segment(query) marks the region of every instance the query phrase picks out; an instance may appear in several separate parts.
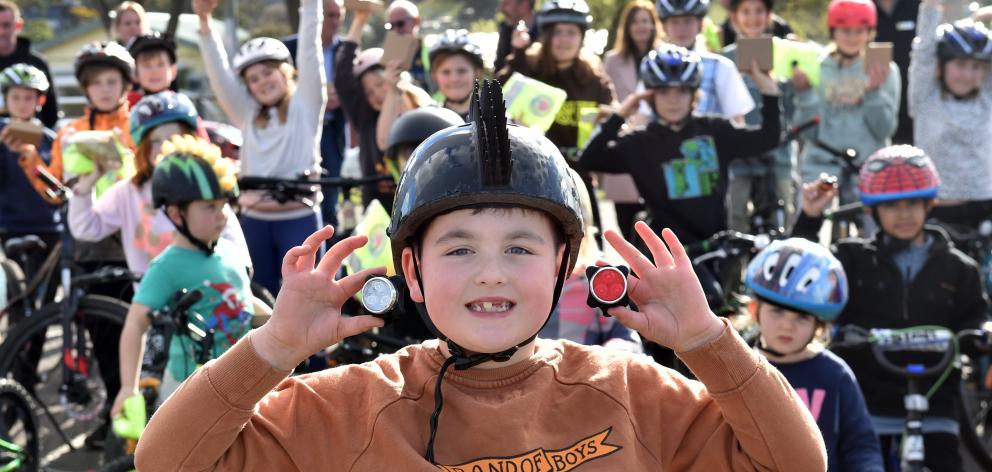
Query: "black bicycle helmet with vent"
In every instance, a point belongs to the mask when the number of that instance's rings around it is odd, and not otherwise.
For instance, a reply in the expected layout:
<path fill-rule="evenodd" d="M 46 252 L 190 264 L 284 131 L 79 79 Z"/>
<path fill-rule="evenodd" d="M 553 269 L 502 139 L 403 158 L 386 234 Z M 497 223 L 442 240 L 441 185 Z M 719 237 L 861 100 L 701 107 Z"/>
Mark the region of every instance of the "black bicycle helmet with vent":
<path fill-rule="evenodd" d="M 157 32 L 153 32 L 148 34 L 137 36 L 131 39 L 126 46 L 132 58 L 136 58 L 141 54 L 145 52 L 158 50 L 166 52 L 172 64 L 177 63 L 176 44 L 172 39 Z"/>
<path fill-rule="evenodd" d="M 418 145 L 435 133 L 444 129 L 465 124 L 464 120 L 455 112 L 446 108 L 435 106 L 427 106 L 406 112 L 397 119 L 391 127 L 388 139 L 387 155 L 395 155 L 397 147 L 403 145 Z"/>
<path fill-rule="evenodd" d="M 938 27 L 937 34 L 938 38 L 937 45 L 937 51 L 938 57 L 941 62 L 959 58 L 966 58 L 981 61 L 992 61 L 992 33 L 982 23 L 976 23 L 969 19 L 964 19 L 951 24 L 944 24 Z"/>

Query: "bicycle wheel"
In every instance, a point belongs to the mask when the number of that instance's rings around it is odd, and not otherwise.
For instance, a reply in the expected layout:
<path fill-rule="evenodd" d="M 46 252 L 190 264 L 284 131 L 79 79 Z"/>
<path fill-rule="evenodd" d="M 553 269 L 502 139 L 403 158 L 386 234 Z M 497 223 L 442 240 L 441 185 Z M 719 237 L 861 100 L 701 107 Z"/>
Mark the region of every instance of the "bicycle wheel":
<path fill-rule="evenodd" d="M 100 472 L 128 472 L 136 470 L 134 456 L 128 455 L 119 458 L 103 466 Z"/>
<path fill-rule="evenodd" d="M 992 470 L 992 394 L 983 384 L 982 372 L 973 364 L 968 364 L 963 373 L 960 388 L 961 401 L 956 405 L 960 430 L 961 441 L 975 461 L 986 470 Z"/>
<path fill-rule="evenodd" d="M 18 323 L 0 347 L 0 377 L 10 377 L 20 382 L 41 407 L 41 411 L 49 420 L 42 429 L 40 449 L 42 457 L 56 456 L 65 450 L 64 443 L 69 442 L 75 447 L 100 445 L 106 435 L 109 407 L 108 399 L 113 399 L 120 386 L 117 349 L 121 329 L 127 312 L 127 305 L 115 299 L 94 295 L 87 295 L 82 298 L 70 324 L 75 341 L 70 351 L 63 352 L 62 308 L 60 304 L 47 304 L 34 315 Z M 78 368 L 69 370 L 70 376 L 64 379 L 66 359 L 75 360 Z"/>
<path fill-rule="evenodd" d="M 27 470 L 38 470 L 40 458 L 39 453 L 39 440 L 36 416 L 38 408 L 28 393 L 19 383 L 6 379 L 0 379 L 0 472 Z"/>

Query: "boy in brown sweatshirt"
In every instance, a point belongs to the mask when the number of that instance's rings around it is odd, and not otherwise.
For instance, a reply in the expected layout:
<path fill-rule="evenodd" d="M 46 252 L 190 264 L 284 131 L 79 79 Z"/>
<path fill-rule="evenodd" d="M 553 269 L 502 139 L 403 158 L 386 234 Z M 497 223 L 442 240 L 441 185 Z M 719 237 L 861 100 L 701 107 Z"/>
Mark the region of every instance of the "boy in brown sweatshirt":
<path fill-rule="evenodd" d="M 484 81 L 475 100 L 472 123 L 441 131 L 419 147 L 408 163 L 397 192 L 390 228 L 394 259 L 421 317 L 439 338 L 369 362 L 288 378 L 292 368 L 315 351 L 384 323 L 378 317 L 341 315 L 341 305 L 378 271 L 368 270 L 334 281 L 340 262 L 367 240 L 356 236 L 337 243 L 315 267 L 315 251 L 334 231 L 324 227 L 286 255 L 282 268 L 284 283 L 270 321 L 188 379 L 152 418 L 138 445 L 138 470 L 327 470 L 478 471 L 760 470 L 825 471 L 825 449 L 816 425 L 786 380 L 708 309 L 702 289 L 676 236 L 666 229 L 661 239 L 642 223 L 636 228 L 650 250 L 654 263 L 613 232 L 606 237 L 636 273 L 626 279 L 630 296 L 639 309 L 611 308 L 609 313 L 647 338 L 673 348 L 702 382 L 691 381 L 643 357 L 569 342 L 535 339 L 552 310 L 578 251 L 582 225 L 576 188 L 562 156 L 546 138 L 525 128 L 506 125 L 498 83 Z"/>

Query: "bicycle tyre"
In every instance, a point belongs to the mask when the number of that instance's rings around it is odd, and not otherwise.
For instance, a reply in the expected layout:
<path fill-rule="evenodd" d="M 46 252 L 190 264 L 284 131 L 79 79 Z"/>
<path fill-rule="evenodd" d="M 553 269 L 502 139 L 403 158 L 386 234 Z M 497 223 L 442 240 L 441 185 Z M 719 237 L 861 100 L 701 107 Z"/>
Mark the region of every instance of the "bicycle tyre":
<path fill-rule="evenodd" d="M 120 457 L 113 461 L 108 463 L 101 468 L 99 472 L 130 472 L 134 470 L 137 470 L 134 465 L 134 456 L 123 456 L 125 457 Z"/>
<path fill-rule="evenodd" d="M 251 280 L 250 287 L 252 294 L 266 304 L 270 308 L 274 307 L 276 298 L 270 291 L 255 280 Z"/>
<path fill-rule="evenodd" d="M 0 414 L 2 418 L 3 429 L 0 429 L 0 433 L 5 439 L 23 447 L 25 458 L 19 470 L 39 470 L 40 452 L 37 416 L 39 408 L 30 395 L 19 383 L 8 379 L 0 379 Z M 9 422 L 11 413 L 16 414 L 16 420 L 20 420 L 24 440 L 22 445 L 10 437 Z M 13 412 L 7 409 L 8 405 L 13 408 Z"/>
<path fill-rule="evenodd" d="M 100 411 L 96 416 L 88 419 L 71 416 L 60 402 L 59 389 L 62 379 L 62 344 L 61 327 L 62 307 L 60 303 L 52 303 L 44 306 L 32 316 L 17 323 L 0 346 L 0 376 L 21 381 L 28 394 L 41 406 L 40 410 L 48 419 L 66 432 L 70 438 L 84 435 L 89 436 L 103 427 L 103 417 L 117 392 L 105 392 Z M 100 329 L 118 329 L 123 326 L 129 306 L 119 300 L 99 295 L 86 295 L 80 299 L 77 312 L 85 314 L 83 335 L 87 341 L 87 351 L 93 354 L 90 362 L 97 370 L 101 368 L 90 329 L 94 322 L 101 323 Z M 43 435 L 40 450 L 44 456 L 64 442 L 56 432 L 56 425 L 52 425 L 48 435 Z M 96 391 L 99 399 L 100 389 L 107 390 L 105 380 L 94 371 L 85 384 L 87 396 Z M 41 357 L 32 358 L 29 353 L 33 351 Z M 116 372 L 118 367 L 114 364 L 109 372 Z"/>
<path fill-rule="evenodd" d="M 982 466 L 984 470 L 992 470 L 992 431 L 987 430 L 992 427 L 992 405 L 979 405 L 980 399 L 976 393 L 969 390 L 967 381 L 963 379 L 960 384 L 960 401 L 955 405 L 960 427 L 960 439 L 966 449 L 978 465 Z M 983 434 L 979 434 L 979 429 L 985 430 Z"/>
<path fill-rule="evenodd" d="M 126 455 L 128 456 L 123 456 L 115 460 L 108 463 L 101 468 L 101 472 L 130 472 L 136 470 L 134 455 Z"/>

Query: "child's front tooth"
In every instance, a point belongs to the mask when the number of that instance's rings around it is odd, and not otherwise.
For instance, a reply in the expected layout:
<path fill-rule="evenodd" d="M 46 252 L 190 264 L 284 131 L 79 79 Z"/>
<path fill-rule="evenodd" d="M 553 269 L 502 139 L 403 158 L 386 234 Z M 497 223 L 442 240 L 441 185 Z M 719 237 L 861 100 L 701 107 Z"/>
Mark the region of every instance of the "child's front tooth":
<path fill-rule="evenodd" d="M 483 302 L 483 307 L 485 311 L 492 311 L 493 305 L 493 303 L 491 302 Z"/>

